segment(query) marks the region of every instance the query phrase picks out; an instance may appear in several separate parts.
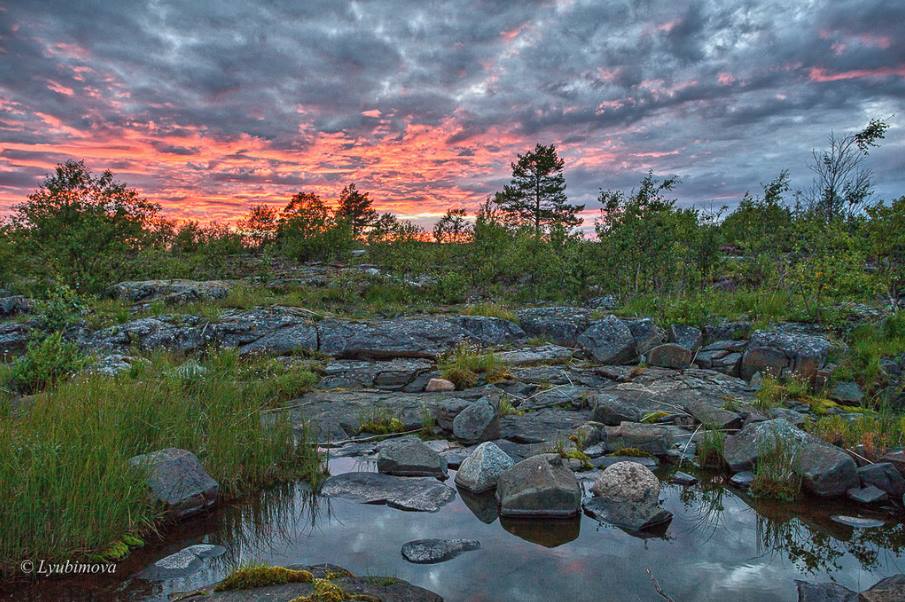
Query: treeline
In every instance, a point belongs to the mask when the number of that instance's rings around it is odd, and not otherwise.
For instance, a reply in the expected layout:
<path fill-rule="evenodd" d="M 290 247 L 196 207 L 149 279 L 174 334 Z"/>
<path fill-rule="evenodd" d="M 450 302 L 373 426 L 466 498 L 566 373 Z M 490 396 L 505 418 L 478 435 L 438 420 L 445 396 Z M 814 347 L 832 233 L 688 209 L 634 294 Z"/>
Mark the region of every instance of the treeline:
<path fill-rule="evenodd" d="M 603 294 L 616 294 L 625 299 L 643 297 L 695 297 L 714 289 L 773 290 L 794 296 L 816 319 L 827 300 L 896 300 L 905 286 L 905 197 L 888 203 L 872 202 L 871 174 L 864 164 L 870 151 L 884 136 L 888 123 L 874 119 L 862 131 L 843 137 L 830 136 L 828 148 L 813 156 L 814 184 L 808 191 L 790 191 L 788 172 L 782 172 L 758 194 L 746 194 L 733 212 L 680 208 L 670 196 L 679 180 L 647 174 L 633 191 L 602 190 L 598 199 L 602 208 L 595 222 L 596 240 L 587 239 L 578 231 L 584 206 L 568 203 L 563 161 L 553 145 L 538 145 L 512 162 L 512 181 L 470 216 L 461 208 L 450 209 L 430 232 L 373 208 L 370 196 L 349 183 L 331 205 L 311 192 L 298 192 L 281 211 L 264 205 L 254 207 L 236 228 L 175 223 L 162 218 L 159 206 L 147 201 L 107 172 L 95 177 L 80 161 L 63 163 L 13 214 L 0 229 L 0 280 L 37 294 L 44 288 L 64 284 L 82 293 L 96 293 L 113 282 L 132 278 L 221 276 L 230 258 L 246 255 L 322 261 L 347 259 L 354 248 L 367 245 L 370 262 L 379 263 L 404 279 L 427 274 L 433 283 L 431 293 L 438 302 L 458 302 L 474 296 L 530 301 L 572 301 Z"/>

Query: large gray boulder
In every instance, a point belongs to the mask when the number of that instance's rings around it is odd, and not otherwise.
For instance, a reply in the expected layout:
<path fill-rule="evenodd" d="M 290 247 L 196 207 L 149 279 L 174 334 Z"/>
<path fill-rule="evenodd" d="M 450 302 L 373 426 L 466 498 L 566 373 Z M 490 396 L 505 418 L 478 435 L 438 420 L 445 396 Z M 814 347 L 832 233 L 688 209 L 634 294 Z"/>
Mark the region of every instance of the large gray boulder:
<path fill-rule="evenodd" d="M 855 462 L 845 451 L 799 429 L 784 419 L 779 418 L 748 424 L 739 432 L 726 438 L 724 449 L 724 459 L 733 471 L 741 471 L 753 469 L 762 455 L 768 453 L 779 440 L 794 458 L 792 469 L 801 477 L 805 490 L 816 496 L 831 497 L 844 495 L 848 489 L 860 487 L 860 483 Z"/>
<path fill-rule="evenodd" d="M 573 473 L 558 454 L 543 454 L 528 458 L 516 464 L 501 474 L 497 484 L 496 496 L 500 504 L 500 514 L 504 517 L 564 518 L 576 515 L 579 511 L 581 499 L 581 488 Z"/>
<path fill-rule="evenodd" d="M 670 342 L 677 344 L 687 349 L 693 353 L 697 351 L 703 344 L 703 335 L 702 330 L 694 326 L 678 324 L 674 324 L 670 326 L 669 338 Z"/>
<path fill-rule="evenodd" d="M 643 355 L 655 347 L 667 341 L 667 333 L 661 328 L 650 318 L 643 318 L 641 319 L 625 320 L 635 340 L 635 349 L 638 354 Z"/>
<path fill-rule="evenodd" d="M 499 478 L 502 473 L 512 467 L 514 463 L 511 457 L 502 451 L 495 443 L 487 441 L 481 444 L 461 463 L 455 477 L 455 484 L 473 493 L 482 493 L 495 488 Z"/>
<path fill-rule="evenodd" d="M 821 336 L 797 333 L 780 330 L 761 330 L 753 333 L 741 364 L 741 378 L 750 379 L 756 372 L 780 374 L 785 370 L 805 378 L 812 378 L 825 363 L 832 345 L 829 340 Z"/>
<path fill-rule="evenodd" d="M 646 361 L 648 365 L 672 369 L 683 369 L 690 366 L 693 356 L 692 351 L 676 343 L 666 343 L 657 346 L 651 349 L 647 352 Z"/>
<path fill-rule="evenodd" d="M 495 439 L 500 436 L 500 420 L 496 407 L 486 398 L 482 398 L 470 404 L 456 415 L 452 423 L 452 432 L 456 438 L 467 444 L 472 444 Z"/>
<path fill-rule="evenodd" d="M 520 325 L 528 336 L 546 339 L 558 345 L 575 346 L 579 335 L 587 329 L 589 322 L 590 310 L 582 308 L 568 307 L 539 307 L 535 308 L 525 308 L 517 312 Z"/>
<path fill-rule="evenodd" d="M 885 462 L 877 462 L 877 463 L 866 465 L 858 468 L 858 475 L 861 481 L 862 486 L 866 487 L 873 486 L 885 492 L 893 499 L 901 499 L 905 492 L 905 480 L 896 468 L 891 463 Z"/>
<path fill-rule="evenodd" d="M 206 471 L 196 456 L 190 451 L 174 448 L 167 448 L 158 451 L 133 457 L 128 461 L 132 466 L 147 471 L 147 483 L 154 498 L 164 506 L 167 513 L 176 518 L 181 519 L 213 507 L 217 502 L 219 485 Z"/>
<path fill-rule="evenodd" d="M 593 322 L 577 339 L 578 344 L 585 350 L 591 354 L 596 361 L 605 364 L 624 364 L 636 361 L 637 355 L 634 336 L 626 323 L 617 317 L 610 315 L 603 319 Z"/>
<path fill-rule="evenodd" d="M 400 476 L 409 476 L 413 477 L 430 476 L 444 479 L 448 477 L 446 460 L 438 453 L 419 440 L 405 440 L 400 442 L 382 447 L 378 453 L 377 462 L 378 471 L 382 473 Z"/>

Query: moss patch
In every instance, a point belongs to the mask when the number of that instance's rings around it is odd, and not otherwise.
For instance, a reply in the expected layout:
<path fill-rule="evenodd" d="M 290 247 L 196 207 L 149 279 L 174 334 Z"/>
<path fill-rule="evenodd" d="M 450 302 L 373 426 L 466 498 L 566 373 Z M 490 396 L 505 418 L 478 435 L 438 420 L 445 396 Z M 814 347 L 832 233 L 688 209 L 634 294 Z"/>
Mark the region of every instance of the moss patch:
<path fill-rule="evenodd" d="M 304 570 L 295 570 L 282 567 L 259 565 L 252 565 L 237 569 L 214 587 L 214 591 L 223 591 L 242 590 L 289 583 L 310 583 L 315 581 L 311 572 Z"/>

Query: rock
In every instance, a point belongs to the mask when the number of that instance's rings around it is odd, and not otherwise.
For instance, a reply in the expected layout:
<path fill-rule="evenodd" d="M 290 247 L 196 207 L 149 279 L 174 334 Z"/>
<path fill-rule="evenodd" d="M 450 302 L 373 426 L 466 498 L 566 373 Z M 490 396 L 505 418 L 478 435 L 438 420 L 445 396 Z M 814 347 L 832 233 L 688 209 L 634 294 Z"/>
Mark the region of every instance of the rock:
<path fill-rule="evenodd" d="M 891 464 L 905 478 L 905 451 L 898 451 L 896 452 L 890 452 L 886 454 L 879 459 L 879 462 Z"/>
<path fill-rule="evenodd" d="M 645 415 L 658 409 L 655 404 L 649 404 L 641 405 L 639 397 L 646 399 L 649 395 L 636 396 L 631 392 L 624 393 L 610 392 L 605 392 L 590 397 L 590 404 L 593 409 L 592 420 L 610 426 L 617 426 L 623 422 L 640 422 Z"/>
<path fill-rule="evenodd" d="M 384 504 L 402 510 L 434 512 L 455 498 L 455 491 L 433 478 L 411 478 L 388 475 L 380 473 L 354 472 L 336 475 L 327 479 L 321 490 L 322 495 L 329 497 L 341 497 L 368 504 Z"/>
<path fill-rule="evenodd" d="M 552 444 L 559 440 L 566 440 L 574 429 L 585 423 L 587 419 L 587 412 L 554 408 L 548 408 L 520 415 L 507 415 L 500 420 L 500 429 L 501 437 L 515 443 L 534 444 L 546 443 Z M 510 450 L 500 446 L 515 459 L 516 457 Z"/>
<path fill-rule="evenodd" d="M 733 474 L 729 481 L 734 486 L 746 489 L 750 486 L 754 479 L 754 474 L 750 471 L 744 471 Z"/>
<path fill-rule="evenodd" d="M 496 495 L 500 505 L 500 515 L 506 517 L 562 518 L 577 515 L 581 500 L 581 489 L 573 473 L 564 463 L 558 454 L 543 454 L 526 459 L 516 464 L 501 474 L 498 481 Z"/>
<path fill-rule="evenodd" d="M 742 321 L 724 321 L 719 323 L 706 325 L 704 329 L 704 341 L 705 345 L 718 341 L 733 339 L 744 339 L 748 337 L 751 331 L 752 325 L 750 322 Z"/>
<path fill-rule="evenodd" d="M 647 354 L 647 364 L 654 366 L 673 369 L 683 369 L 690 366 L 693 355 L 692 351 L 676 343 L 666 343 L 657 346 L 649 350 Z"/>
<path fill-rule="evenodd" d="M 610 502 L 637 502 L 657 503 L 660 491 L 660 482 L 651 470 L 639 464 L 630 462 L 618 462 L 605 469 L 592 488 L 593 493 Z"/>
<path fill-rule="evenodd" d="M 606 310 L 615 310 L 618 306 L 618 298 L 614 295 L 604 295 L 589 299 L 586 304 L 588 308 Z"/>
<path fill-rule="evenodd" d="M 31 327 L 26 324 L 14 322 L 5 322 L 0 324 L 0 359 L 19 354 L 25 351 L 31 338 Z"/>
<path fill-rule="evenodd" d="M 900 499 L 905 493 L 905 480 L 893 464 L 886 462 L 879 462 L 860 467 L 857 470 L 859 476 L 863 487 L 868 487 L 873 486 L 885 492 L 893 499 Z"/>
<path fill-rule="evenodd" d="M 596 468 L 606 468 L 620 462 L 633 462 L 652 470 L 660 464 L 656 457 L 638 456 L 625 456 L 611 455 L 609 456 L 594 458 L 591 461 L 592 466 Z"/>
<path fill-rule="evenodd" d="M 841 515 L 831 515 L 831 520 L 837 523 L 858 529 L 874 528 L 883 527 L 886 523 L 881 520 L 875 519 L 856 517 Z"/>
<path fill-rule="evenodd" d="M 378 454 L 377 461 L 378 472 L 382 473 L 400 476 L 430 476 L 444 479 L 448 477 L 446 460 L 435 451 L 420 441 L 406 441 L 395 445 L 391 445 L 381 448 Z"/>
<path fill-rule="evenodd" d="M 517 312 L 520 324 L 528 336 L 546 339 L 558 345 L 562 345 L 571 347 L 576 345 L 579 335 L 587 329 L 589 322 L 590 310 L 581 308 L 565 307 L 539 307 L 522 309 Z"/>
<path fill-rule="evenodd" d="M 596 361 L 605 364 L 624 364 L 633 362 L 637 356 L 634 336 L 626 323 L 614 316 L 610 315 L 603 319 L 592 322 L 588 328 L 578 337 L 577 343 L 592 355 Z"/>
<path fill-rule="evenodd" d="M 812 378 L 824 364 L 832 345 L 825 337 L 794 333 L 777 329 L 769 331 L 756 331 L 752 336 L 742 361 L 740 370 L 742 378 L 749 379 L 757 371 L 780 375 L 785 368 L 805 378 Z"/>
<path fill-rule="evenodd" d="M 829 394 L 829 398 L 840 403 L 851 405 L 858 405 L 864 400 L 864 394 L 859 385 L 854 382 L 848 381 L 846 382 L 839 382 L 834 385 Z"/>
<path fill-rule="evenodd" d="M 197 544 L 185 548 L 158 561 L 143 571 L 140 575 L 144 580 L 166 580 L 184 577 L 197 571 L 204 566 L 204 559 L 220 556 L 226 552 L 226 548 L 218 545 L 202 544 Z"/>
<path fill-rule="evenodd" d="M 700 423 L 709 427 L 715 427 L 721 429 L 735 429 L 741 427 L 742 423 L 742 418 L 740 414 L 714 406 L 702 400 L 690 402 L 686 406 L 686 410 Z"/>
<path fill-rule="evenodd" d="M 141 302 L 146 303 L 159 300 L 169 304 L 185 303 L 195 301 L 226 298 L 234 283 L 220 280 L 206 281 L 178 280 L 149 280 L 147 281 L 132 281 L 122 282 L 112 286 L 109 292 L 113 296 L 121 300 L 132 303 Z"/>
<path fill-rule="evenodd" d="M 863 504 L 872 504 L 887 500 L 888 498 L 888 494 L 876 487 L 872 486 L 861 488 L 852 488 L 847 491 L 847 497 L 853 501 Z"/>
<path fill-rule="evenodd" d="M 167 448 L 158 451 L 129 458 L 130 465 L 148 471 L 147 483 L 155 499 L 164 505 L 168 513 L 176 518 L 181 519 L 210 508 L 217 503 L 219 485 L 205 470 L 195 455 L 190 451 L 174 448 Z"/>
<path fill-rule="evenodd" d="M 671 342 L 681 346 L 693 353 L 695 353 L 703 345 L 703 334 L 701 330 L 695 326 L 676 324 L 670 326 L 669 339 Z"/>
<path fill-rule="evenodd" d="M 428 382 L 424 390 L 426 392 L 430 392 L 455 391 L 455 384 L 448 380 L 441 378 L 431 378 Z"/>
<path fill-rule="evenodd" d="M 513 366 L 523 366 L 542 363 L 562 363 L 566 362 L 572 358 L 572 350 L 568 348 L 552 344 L 501 352 L 495 354 L 496 359 L 503 364 Z"/>
<path fill-rule="evenodd" d="M 691 486 L 697 483 L 697 478 L 689 474 L 683 472 L 677 471 L 670 477 L 670 482 L 682 486 Z"/>
<path fill-rule="evenodd" d="M 487 398 L 482 398 L 470 404 L 455 416 L 452 425 L 452 432 L 455 437 L 467 444 L 473 444 L 498 438 L 500 434 L 500 421 L 496 409 Z"/>
<path fill-rule="evenodd" d="M 324 367 L 324 373 L 320 383 L 321 388 L 374 387 L 389 390 L 401 390 L 420 376 L 432 370 L 434 364 L 426 359 L 397 358 L 389 361 L 336 360 L 329 363 Z"/>
<path fill-rule="evenodd" d="M 664 330 L 655 324 L 653 320 L 649 318 L 625 320 L 635 341 L 635 351 L 641 355 L 647 354 L 650 350 L 657 346 L 666 342 L 667 336 Z"/>
<path fill-rule="evenodd" d="M 130 370 L 131 366 L 132 358 L 122 354 L 109 354 L 97 359 L 90 369 L 92 371 L 96 373 L 111 377 Z"/>
<path fill-rule="evenodd" d="M 445 431 L 449 432 L 453 432 L 453 424 L 455 417 L 465 409 L 471 405 L 471 402 L 458 398 L 451 398 L 440 403 L 434 413 L 438 426 Z"/>
<path fill-rule="evenodd" d="M 32 311 L 34 307 L 33 301 L 21 295 L 14 295 L 12 296 L 0 297 L 0 317 L 6 317 L 22 313 L 28 313 Z"/>
<path fill-rule="evenodd" d="M 404 558 L 410 562 L 418 564 L 432 564 L 447 561 L 466 551 L 476 550 L 480 548 L 480 541 L 471 539 L 423 539 L 404 543 L 401 551 Z"/>
<path fill-rule="evenodd" d="M 798 596 L 798 602 L 858 602 L 858 594 L 839 584 L 835 583 L 826 583 L 814 584 L 799 580 L 796 580 L 796 585 Z"/>
<path fill-rule="evenodd" d="M 673 438 L 671 432 L 668 428 L 654 425 L 626 422 L 622 422 L 618 427 L 605 427 L 607 447 L 615 453 L 624 448 L 635 448 L 656 455 L 664 455 L 672 449 Z"/>
<path fill-rule="evenodd" d="M 486 442 L 479 445 L 461 464 L 455 478 L 455 484 L 477 495 L 495 488 L 500 475 L 505 471 L 512 467 L 514 463 L 511 457 L 492 442 Z"/>
<path fill-rule="evenodd" d="M 727 437 L 724 448 L 724 459 L 734 472 L 753 468 L 761 455 L 766 452 L 777 438 L 788 448 L 795 458 L 793 469 L 802 479 L 805 490 L 820 497 L 831 497 L 843 495 L 849 489 L 858 487 L 860 483 L 854 460 L 841 449 L 825 442 L 799 429 L 783 418 L 747 424 L 739 433 Z"/>
<path fill-rule="evenodd" d="M 883 579 L 869 589 L 860 594 L 860 602 L 900 602 L 905 599 L 905 575 L 900 574 Z"/>

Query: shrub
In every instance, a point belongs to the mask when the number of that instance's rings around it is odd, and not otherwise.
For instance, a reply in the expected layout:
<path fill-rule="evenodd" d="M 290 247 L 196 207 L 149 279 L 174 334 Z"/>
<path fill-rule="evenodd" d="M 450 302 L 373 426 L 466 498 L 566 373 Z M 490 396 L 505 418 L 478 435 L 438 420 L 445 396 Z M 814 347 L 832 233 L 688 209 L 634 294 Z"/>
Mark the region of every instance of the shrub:
<path fill-rule="evenodd" d="M 84 368 L 90 360 L 82 354 L 76 344 L 64 340 L 59 332 L 38 341 L 33 341 L 28 345 L 26 353 L 14 361 L 8 370 L 7 385 L 20 393 L 29 394 L 41 391 Z"/>

